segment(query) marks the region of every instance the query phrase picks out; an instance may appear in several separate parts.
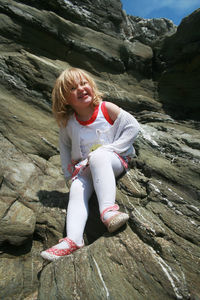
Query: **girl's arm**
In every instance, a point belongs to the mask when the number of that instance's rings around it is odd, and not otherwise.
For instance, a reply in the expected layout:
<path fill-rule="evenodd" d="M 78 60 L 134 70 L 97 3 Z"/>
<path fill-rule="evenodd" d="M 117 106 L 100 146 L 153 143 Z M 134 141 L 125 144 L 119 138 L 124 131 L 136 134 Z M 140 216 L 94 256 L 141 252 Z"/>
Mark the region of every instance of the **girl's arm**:
<path fill-rule="evenodd" d="M 108 102 L 106 102 L 106 106 L 108 113 L 110 117 L 114 122 L 112 126 L 113 142 L 107 145 L 105 145 L 102 147 L 120 154 L 122 154 L 129 150 L 137 136 L 140 130 L 140 126 L 136 119 L 129 113 L 124 110 L 120 108 L 116 105 L 112 103 Z"/>
<path fill-rule="evenodd" d="M 59 142 L 60 154 L 62 171 L 63 171 L 66 182 L 70 180 L 71 179 L 71 175 L 72 173 L 70 169 L 71 163 L 71 143 L 69 138 L 66 133 L 64 128 L 62 129 L 60 129 L 59 136 Z"/>
<path fill-rule="evenodd" d="M 120 112 L 120 108 L 116 105 L 110 102 L 105 102 L 105 105 L 109 116 L 114 123 L 117 118 Z"/>

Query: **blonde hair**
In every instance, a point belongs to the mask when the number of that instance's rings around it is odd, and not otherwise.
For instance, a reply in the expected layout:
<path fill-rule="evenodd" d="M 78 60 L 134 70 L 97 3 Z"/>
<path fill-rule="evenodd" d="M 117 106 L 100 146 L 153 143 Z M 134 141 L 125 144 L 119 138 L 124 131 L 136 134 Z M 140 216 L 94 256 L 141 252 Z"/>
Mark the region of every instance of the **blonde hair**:
<path fill-rule="evenodd" d="M 68 98 L 70 94 L 71 87 L 75 85 L 81 80 L 86 79 L 93 90 L 94 94 L 93 101 L 93 105 L 96 106 L 102 101 L 102 97 L 103 95 L 98 89 L 95 82 L 91 76 L 83 70 L 78 68 L 70 68 L 65 70 L 64 70 L 57 79 L 52 93 L 52 99 L 53 103 L 52 108 L 54 116 L 60 128 L 61 127 L 65 127 L 69 118 L 74 112 L 73 108 L 68 104 L 67 103 Z"/>

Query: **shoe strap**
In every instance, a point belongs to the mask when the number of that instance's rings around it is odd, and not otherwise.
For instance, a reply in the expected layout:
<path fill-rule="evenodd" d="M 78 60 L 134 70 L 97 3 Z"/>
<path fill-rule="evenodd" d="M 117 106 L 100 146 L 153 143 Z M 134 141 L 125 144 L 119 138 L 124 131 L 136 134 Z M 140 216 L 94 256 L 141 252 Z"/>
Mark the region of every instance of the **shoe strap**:
<path fill-rule="evenodd" d="M 70 247 L 70 249 L 76 249 L 81 248 L 75 244 L 72 240 L 67 237 L 60 239 L 59 242 L 60 243 L 64 241 L 67 242 Z"/>
<path fill-rule="evenodd" d="M 114 205 L 109 207 L 104 210 L 103 211 L 101 214 L 101 219 L 103 223 L 104 221 L 104 217 L 105 213 L 107 213 L 109 211 L 118 211 L 119 210 L 119 206 L 116 204 Z"/>

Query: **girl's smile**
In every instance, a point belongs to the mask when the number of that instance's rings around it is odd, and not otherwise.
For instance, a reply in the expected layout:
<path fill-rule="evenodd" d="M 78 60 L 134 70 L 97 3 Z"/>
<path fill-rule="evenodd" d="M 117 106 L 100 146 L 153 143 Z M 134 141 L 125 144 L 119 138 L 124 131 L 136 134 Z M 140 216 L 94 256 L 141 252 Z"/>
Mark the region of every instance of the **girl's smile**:
<path fill-rule="evenodd" d="M 84 100 L 88 97 L 88 93 L 86 92 L 81 93 L 78 97 L 78 99 L 83 100 Z"/>

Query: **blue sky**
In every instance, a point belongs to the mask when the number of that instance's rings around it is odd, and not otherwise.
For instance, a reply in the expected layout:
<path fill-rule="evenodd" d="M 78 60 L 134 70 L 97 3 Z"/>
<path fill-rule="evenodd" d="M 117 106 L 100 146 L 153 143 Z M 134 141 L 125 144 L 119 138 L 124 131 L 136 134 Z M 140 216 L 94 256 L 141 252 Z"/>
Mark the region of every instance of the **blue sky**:
<path fill-rule="evenodd" d="M 127 14 L 144 18 L 161 18 L 163 17 L 172 20 L 175 25 L 179 25 L 182 19 L 186 16 L 193 12 L 195 9 L 200 8 L 200 1 L 198 0 L 121 0 L 123 7 Z"/>

